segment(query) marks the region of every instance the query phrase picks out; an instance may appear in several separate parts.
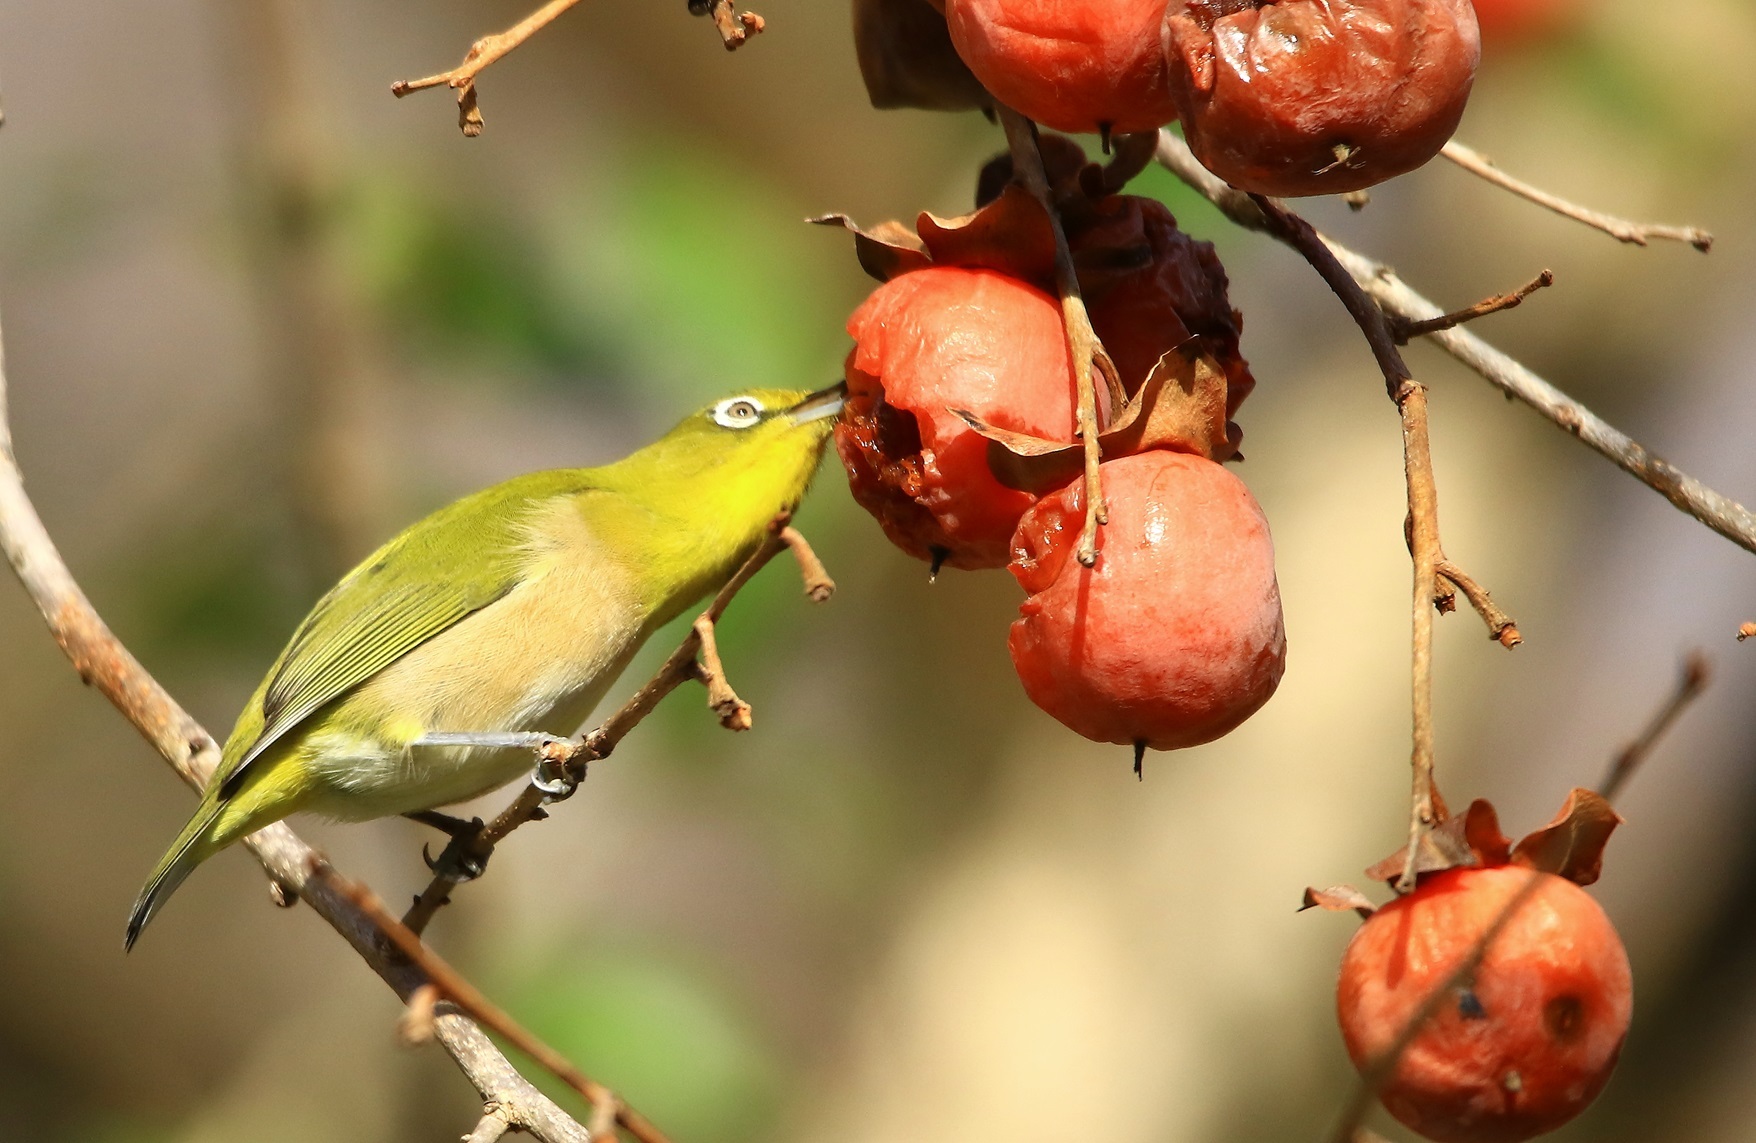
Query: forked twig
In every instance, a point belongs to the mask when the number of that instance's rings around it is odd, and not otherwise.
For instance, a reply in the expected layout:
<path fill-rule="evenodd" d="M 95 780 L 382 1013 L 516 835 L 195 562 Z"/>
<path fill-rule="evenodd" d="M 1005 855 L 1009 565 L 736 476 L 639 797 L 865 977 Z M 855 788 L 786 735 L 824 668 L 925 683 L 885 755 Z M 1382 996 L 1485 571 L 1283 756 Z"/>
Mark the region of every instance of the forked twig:
<path fill-rule="evenodd" d="M 1442 558 L 1435 569 L 1440 579 L 1461 591 L 1487 626 L 1489 637 L 1499 642 L 1508 649 L 1518 646 L 1523 640 L 1514 620 L 1492 598 L 1486 589 L 1455 564 Z"/>
<path fill-rule="evenodd" d="M 479 136 L 483 127 L 483 119 L 477 104 L 475 81 L 481 72 L 520 45 L 577 4 L 580 0 L 551 0 L 505 32 L 491 34 L 474 42 L 461 63 L 453 69 L 411 81 L 399 80 L 391 85 L 391 92 L 399 98 L 415 91 L 446 85 L 457 91 L 460 130 L 467 137 Z"/>
<path fill-rule="evenodd" d="M 1651 238 L 1685 242 L 1706 254 L 1715 241 L 1712 234 L 1695 227 L 1634 222 L 1578 205 L 1507 174 L 1485 156 L 1453 138 L 1440 151 L 1446 158 L 1471 173 L 1524 199 L 1610 235 L 1625 243 L 1645 246 Z"/>

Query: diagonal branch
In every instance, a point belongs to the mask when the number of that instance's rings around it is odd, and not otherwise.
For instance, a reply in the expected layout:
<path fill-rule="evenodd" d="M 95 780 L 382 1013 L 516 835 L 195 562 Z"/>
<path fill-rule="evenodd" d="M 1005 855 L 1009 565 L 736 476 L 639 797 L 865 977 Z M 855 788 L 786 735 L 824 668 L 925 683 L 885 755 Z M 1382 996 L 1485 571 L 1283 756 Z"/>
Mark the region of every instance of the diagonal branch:
<path fill-rule="evenodd" d="M 105 625 L 70 573 L 24 490 L 6 418 L 6 384 L 0 348 L 0 548 L 82 681 L 98 689 L 189 785 L 199 789 L 207 783 L 219 758 L 219 747 L 210 734 L 174 700 Z M 249 835 L 243 842 L 269 875 L 279 901 L 302 899 L 349 943 L 370 968 L 405 1000 L 427 981 L 416 968 L 388 952 L 374 923 L 347 899 L 310 875 L 317 854 L 282 822 Z M 545 1143 L 590 1143 L 585 1129 L 520 1075 L 474 1022 L 461 1015 L 445 1014 L 434 1019 L 434 1034 L 484 1100 L 512 1123 Z"/>
<path fill-rule="evenodd" d="M 1686 242 L 1704 253 L 1709 252 L 1714 242 L 1714 235 L 1695 227 L 1634 222 L 1578 205 L 1507 174 L 1485 156 L 1455 139 L 1446 143 L 1440 152 L 1444 157 L 1473 174 L 1526 200 L 1610 235 L 1625 243 L 1644 246 L 1652 239 Z"/>
<path fill-rule="evenodd" d="M 420 937 L 397 920 L 371 890 L 340 875 L 321 858 L 314 858 L 311 880 L 333 890 L 359 910 L 394 947 L 415 966 L 430 983 L 421 987 L 410 1000 L 411 1023 L 422 1025 L 433 1016 L 434 1005 L 444 1000 L 452 1003 L 477 1022 L 488 1027 L 573 1088 L 596 1109 L 612 1108 L 615 1122 L 642 1143 L 669 1143 L 654 1125 L 618 1098 L 609 1088 L 586 1075 L 488 999 L 480 990 L 421 941 Z"/>
<path fill-rule="evenodd" d="M 1671 501 L 1676 507 L 1745 549 L 1756 553 L 1756 513 L 1699 482 L 1653 453 L 1517 361 L 1463 328 L 1433 332 L 1431 340 L 1507 395 L 1521 401 Z M 1268 229 L 1261 213 L 1247 197 L 1202 168 L 1181 138 L 1168 131 L 1160 131 L 1158 162 L 1210 201 L 1238 225 L 1263 232 Z M 1325 237 L 1324 243 L 1358 284 L 1389 313 L 1412 321 L 1442 315 L 1441 308 L 1408 286 L 1391 269 Z"/>

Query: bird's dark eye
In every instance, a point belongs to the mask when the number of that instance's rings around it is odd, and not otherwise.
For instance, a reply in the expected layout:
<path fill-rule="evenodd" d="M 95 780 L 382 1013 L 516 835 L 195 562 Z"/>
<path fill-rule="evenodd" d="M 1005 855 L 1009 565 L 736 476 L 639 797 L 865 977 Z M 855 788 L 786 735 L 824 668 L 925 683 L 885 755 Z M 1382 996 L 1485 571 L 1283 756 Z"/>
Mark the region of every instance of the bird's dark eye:
<path fill-rule="evenodd" d="M 713 408 L 712 417 L 715 422 L 723 427 L 734 429 L 748 428 L 758 423 L 765 408 L 761 402 L 751 397 L 734 397 L 722 401 Z"/>

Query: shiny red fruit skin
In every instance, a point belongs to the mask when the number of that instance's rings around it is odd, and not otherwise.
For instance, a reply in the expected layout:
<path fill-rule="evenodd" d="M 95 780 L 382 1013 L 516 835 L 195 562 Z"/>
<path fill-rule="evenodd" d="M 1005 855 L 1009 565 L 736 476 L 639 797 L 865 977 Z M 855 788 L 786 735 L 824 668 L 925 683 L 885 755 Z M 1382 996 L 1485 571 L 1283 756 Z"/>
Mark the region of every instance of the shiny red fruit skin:
<path fill-rule="evenodd" d="M 856 500 L 876 517 L 890 539 L 910 555 L 931 560 L 941 548 L 950 567 L 999 568 L 1010 558 L 1012 530 L 1036 496 L 1000 485 L 987 465 L 988 442 L 949 410 L 963 408 L 996 426 L 1054 440 L 1072 441 L 1075 412 L 1073 373 L 1058 302 L 1036 287 L 990 270 L 934 267 L 903 274 L 878 288 L 850 317 L 847 328 L 857 344 L 848 359 L 849 408 L 834 434 Z"/>
<path fill-rule="evenodd" d="M 1038 502 L 1019 522 L 1011 570 L 1028 595 L 1010 632 L 1009 646 L 1017 673 L 1032 701 L 1071 729 L 1095 741 L 1176 749 L 1212 741 L 1238 726 L 1272 696 L 1285 666 L 1285 635 L 1268 524 L 1247 488 L 1232 472 L 1200 456 L 1153 450 L 1105 462 L 1100 469 L 1110 520 L 1099 528 L 1099 555 L 1094 568 L 1082 567 L 1074 553 L 1083 519 L 1083 485 L 1078 481 Z"/>
<path fill-rule="evenodd" d="M 1191 149 L 1207 168 L 1241 190 L 1279 196 L 1330 194 L 1360 190 L 1420 166 L 1436 154 L 1454 131 L 1466 105 L 1480 53 L 1479 31 L 1470 0 L 1170 0 L 1163 29 L 1169 82 Z"/>
<path fill-rule="evenodd" d="M 1629 1026 L 1632 1007 L 1632 977 L 1622 941 L 1596 901 L 1570 880 L 1515 865 L 1424 874 L 1416 890 L 1382 908 L 1362 925 L 1344 953 L 1338 991 L 1338 1011 L 1349 1055 L 1362 1071 L 1388 1049 L 1431 992 L 1441 985 L 1532 875 L 1542 884 L 1505 925 L 1487 951 L 1468 992 L 1449 997 L 1408 1048 L 1379 1094 L 1387 1109 L 1406 1126 L 1439 1143 L 1515 1143 L 1557 1128 L 1589 1105 L 1607 1083 Z"/>
<path fill-rule="evenodd" d="M 1166 83 L 1165 63 L 1158 39 L 1165 0 L 946 0 L 945 11 L 953 43 L 969 68 L 998 100 L 1044 126 L 1071 133 L 1132 132 L 1154 130 L 1177 117 Z"/>

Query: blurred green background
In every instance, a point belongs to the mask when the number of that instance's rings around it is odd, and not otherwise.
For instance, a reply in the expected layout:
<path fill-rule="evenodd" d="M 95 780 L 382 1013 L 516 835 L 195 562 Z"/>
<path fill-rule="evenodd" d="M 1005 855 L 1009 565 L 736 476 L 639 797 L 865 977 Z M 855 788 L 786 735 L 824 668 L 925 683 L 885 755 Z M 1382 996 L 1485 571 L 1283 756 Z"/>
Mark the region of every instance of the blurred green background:
<path fill-rule="evenodd" d="M 1222 743 L 1149 761 L 1137 784 L 1125 750 L 1086 744 L 1031 707 L 1011 677 L 1004 634 L 1019 595 L 1007 575 L 947 574 L 934 586 L 852 504 L 832 464 L 801 520 L 841 584 L 833 604 L 813 609 L 779 565 L 738 599 L 722 647 L 757 728 L 727 736 L 687 692 L 673 699 L 546 824 L 521 832 L 429 935 L 508 1007 L 685 1143 L 773 1140 L 1318 1140 L 1351 1079 L 1331 1013 L 1333 970 L 1353 920 L 1293 912 L 1304 885 L 1343 882 L 1399 844 L 1407 788 L 1407 576 L 1397 420 L 1361 342 L 1316 278 L 1285 249 L 1235 231 L 1158 174 L 1140 180 L 1227 259 L 1259 387 L 1244 411 L 1248 480 L 1274 524 L 1292 654 L 1280 695 Z M 865 221 L 967 209 L 976 166 L 1003 142 L 979 116 L 871 111 L 859 82 L 843 2 L 762 0 L 770 31 L 734 55 L 678 1 L 592 0 L 485 74 L 483 137 L 462 140 L 446 93 L 391 99 L 388 83 L 452 65 L 473 38 L 521 18 L 525 3 L 373 0 L 0 0 L 0 281 L 17 452 L 41 512 L 111 626 L 209 727 L 221 733 L 299 615 L 339 570 L 421 512 L 507 474 L 610 459 L 704 400 L 749 383 L 815 387 L 839 374 L 845 316 L 869 288 L 843 236 L 800 224 L 835 209 Z M 1430 385 L 1445 548 L 1517 616 L 1528 642 L 1508 655 L 1465 613 L 1439 626 L 1440 778 L 1453 801 L 1492 796 L 1513 833 L 1547 820 L 1571 785 L 1591 783 L 1664 692 L 1686 647 L 1711 649 L 1716 685 L 1634 784 L 1597 893 L 1626 936 L 1637 974 L 1636 1022 L 1617 1079 L 1565 1140 L 1744 1140 L 1756 1135 L 1754 656 L 1731 633 L 1756 613 L 1756 563 L 1426 346 L 1410 360 Z M 99 697 L 80 687 L 19 592 L 0 588 L 0 1138 L 87 1142 L 455 1139 L 480 1109 L 440 1051 L 397 1048 L 394 998 L 308 913 L 272 909 L 261 875 L 241 851 L 204 867 L 131 958 L 120 954 L 122 920 L 142 877 L 189 810 L 191 797 Z M 1578 3 L 1553 35 L 1491 41 L 1461 137 L 1534 182 L 1607 210 L 1708 226 L 1716 251 L 1625 247 L 1487 188 L 1443 162 L 1377 190 L 1363 213 L 1313 201 L 1310 216 L 1450 306 L 1508 288 L 1551 266 L 1560 283 L 1482 331 L 1690 472 L 1747 503 L 1756 497 L 1756 68 L 1756 7 L 1743 0 Z M 295 825 L 393 901 L 420 887 L 422 830 L 403 822 L 340 827 Z M 617 691 L 630 691 L 671 640 L 663 637 Z"/>

